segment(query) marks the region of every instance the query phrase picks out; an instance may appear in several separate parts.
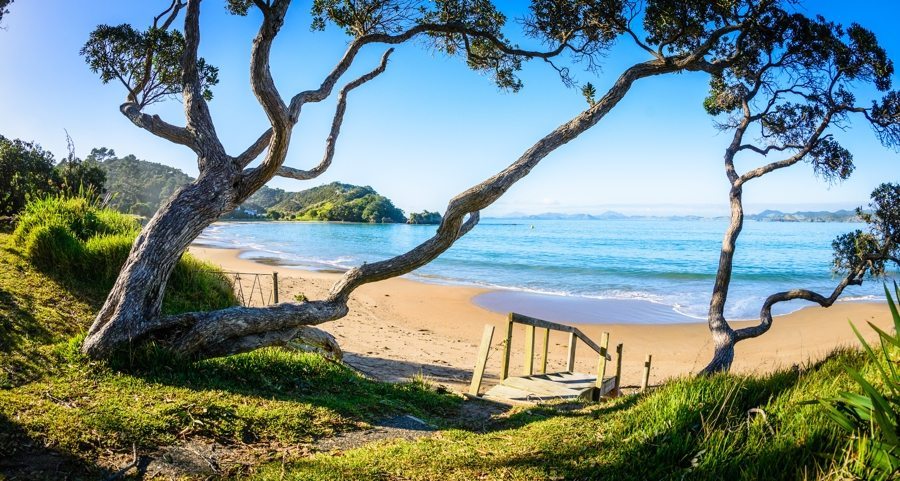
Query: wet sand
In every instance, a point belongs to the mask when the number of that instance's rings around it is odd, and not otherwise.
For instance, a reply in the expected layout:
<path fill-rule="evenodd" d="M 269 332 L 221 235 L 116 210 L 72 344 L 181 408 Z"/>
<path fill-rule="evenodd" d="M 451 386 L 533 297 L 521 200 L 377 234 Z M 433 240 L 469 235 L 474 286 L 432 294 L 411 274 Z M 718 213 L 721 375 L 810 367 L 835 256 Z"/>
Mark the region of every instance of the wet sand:
<path fill-rule="evenodd" d="M 556 314 L 565 298 L 529 297 L 513 291 L 494 291 L 475 287 L 438 285 L 399 278 L 362 286 L 351 297 L 349 314 L 345 318 L 318 326 L 336 336 L 345 352 L 345 361 L 370 376 L 389 381 L 403 380 L 420 374 L 460 392 L 467 388 L 484 326 L 489 323 L 496 327 L 486 373 L 486 386 L 496 382 L 500 364 L 502 334 L 506 315 L 487 309 L 519 304 L 532 315 L 543 314 L 548 320 L 565 321 Z M 667 307 L 647 302 L 622 301 L 615 303 L 586 303 L 579 306 L 585 316 L 595 316 L 599 322 L 575 324 L 594 340 L 599 340 L 601 332 L 609 332 L 611 346 L 623 343 L 623 385 L 639 385 L 644 356 L 653 354 L 651 383 L 656 384 L 672 377 L 688 375 L 702 368 L 711 357 L 712 347 L 706 323 L 690 321 Z M 849 318 L 862 327 L 868 320 L 885 329 L 892 325 L 888 305 L 881 303 L 840 302 L 830 308 L 810 307 L 776 318 L 770 331 L 761 337 L 737 344 L 734 372 L 767 372 L 777 368 L 814 362 L 840 346 L 856 346 L 857 342 L 848 323 Z M 265 264 L 241 258 L 239 250 L 195 246 L 190 249 L 195 256 L 221 266 L 226 271 L 266 273 L 278 271 L 280 300 L 287 301 L 301 293 L 308 299 L 323 298 L 340 273 L 309 271 Z M 567 340 L 562 333 L 553 332 L 550 338 L 548 370 L 561 370 L 565 362 Z M 513 335 L 511 373 L 521 372 L 523 363 L 523 329 L 518 326 Z M 577 354 L 576 370 L 591 373 L 596 367 L 597 355 L 582 345 Z M 745 321 L 732 323 L 737 327 L 753 324 Z M 642 316 L 640 324 L 624 323 Z"/>

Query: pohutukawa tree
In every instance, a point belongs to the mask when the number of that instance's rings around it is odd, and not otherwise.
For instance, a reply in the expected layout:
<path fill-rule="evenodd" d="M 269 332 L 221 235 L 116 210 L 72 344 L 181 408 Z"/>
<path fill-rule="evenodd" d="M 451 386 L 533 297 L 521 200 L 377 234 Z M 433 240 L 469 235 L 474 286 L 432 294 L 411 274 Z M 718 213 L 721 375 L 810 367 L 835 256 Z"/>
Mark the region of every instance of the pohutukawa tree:
<path fill-rule="evenodd" d="M 201 0 L 174 0 L 146 32 L 127 26 L 97 28 L 83 50 L 86 60 L 105 82 L 114 81 L 125 85 L 128 97 L 119 109 L 132 123 L 148 132 L 191 149 L 197 155 L 199 177 L 165 202 L 140 233 L 114 286 L 84 341 L 83 351 L 98 358 L 130 344 L 152 340 L 176 352 L 195 357 L 219 356 L 297 340 L 336 347 L 331 337 L 311 327 L 346 315 L 349 295 L 361 285 L 405 274 L 433 260 L 478 223 L 479 213 L 530 172 L 547 155 L 599 122 L 641 78 L 687 71 L 718 73 L 741 57 L 783 11 L 775 0 L 737 0 L 725 2 L 654 0 L 644 1 L 580 1 L 534 0 L 524 24 L 525 37 L 543 45 L 548 51 L 526 51 L 510 44 L 501 33 L 506 18 L 487 0 L 315 0 L 312 9 L 312 25 L 317 29 L 331 23 L 344 29 L 350 39 L 343 57 L 317 87 L 285 98 L 275 85 L 268 66 L 271 47 L 283 25 L 290 0 L 231 0 L 225 3 L 230 12 L 243 16 L 255 8 L 261 15 L 261 26 L 253 43 L 250 64 L 250 86 L 271 124 L 245 151 L 230 155 L 220 143 L 208 106 L 217 71 L 199 57 Z M 326 171 L 332 162 L 349 93 L 383 73 L 392 50 L 388 49 L 375 69 L 336 88 L 365 46 L 399 44 L 419 37 L 446 54 L 463 54 L 470 68 L 491 73 L 500 87 L 515 90 L 522 86 L 515 74 L 525 59 L 546 59 L 570 82 L 568 68 L 556 60 L 564 52 L 591 71 L 602 54 L 618 41 L 634 42 L 648 57 L 625 69 L 601 98 L 589 97 L 589 108 L 547 134 L 502 171 L 451 199 L 434 236 L 403 255 L 351 269 L 335 284 L 325 299 L 259 308 L 236 307 L 217 311 L 160 316 L 160 307 L 166 283 L 177 259 L 206 226 L 230 211 L 276 175 L 307 181 Z M 285 166 L 291 135 L 305 105 L 326 99 L 336 92 L 337 105 L 322 161 L 307 171 Z M 153 102 L 179 94 L 184 104 L 186 126 L 178 126 L 143 111 Z M 175 32 L 171 26 L 183 11 L 183 29 Z M 643 22 L 640 31 L 632 24 Z"/>
<path fill-rule="evenodd" d="M 883 261 L 892 256 L 896 245 L 894 236 L 876 234 L 896 219 L 889 216 L 879 217 L 871 223 L 880 227 L 863 236 L 861 232 L 836 241 L 836 267 L 842 278 L 830 294 L 821 294 L 801 288 L 770 295 L 763 303 L 758 325 L 736 329 L 730 326 L 724 312 L 732 275 L 733 260 L 744 217 L 742 196 L 745 185 L 772 172 L 801 163 L 810 165 L 814 173 L 832 182 L 846 179 L 854 171 L 853 156 L 831 133 L 846 128 L 853 119 L 868 123 L 886 146 L 900 146 L 900 97 L 890 89 L 893 66 L 871 32 L 855 24 L 846 29 L 820 18 L 809 19 L 799 15 L 787 15 L 777 20 L 771 37 L 756 43 L 760 48 L 712 77 L 710 93 L 704 104 L 708 112 L 718 118 L 718 128 L 733 134 L 724 155 L 725 172 L 730 185 L 730 224 L 725 232 L 708 315 L 708 323 L 715 349 L 713 358 L 702 373 L 727 371 L 733 362 L 735 343 L 764 334 L 772 324 L 772 307 L 780 302 L 801 299 L 827 307 L 832 305 L 847 286 L 860 284 L 866 274 L 883 273 Z M 884 97 L 868 104 L 857 100 L 855 93 L 869 88 L 882 92 Z M 740 172 L 735 161 L 748 162 L 754 157 L 765 159 L 763 165 Z"/>

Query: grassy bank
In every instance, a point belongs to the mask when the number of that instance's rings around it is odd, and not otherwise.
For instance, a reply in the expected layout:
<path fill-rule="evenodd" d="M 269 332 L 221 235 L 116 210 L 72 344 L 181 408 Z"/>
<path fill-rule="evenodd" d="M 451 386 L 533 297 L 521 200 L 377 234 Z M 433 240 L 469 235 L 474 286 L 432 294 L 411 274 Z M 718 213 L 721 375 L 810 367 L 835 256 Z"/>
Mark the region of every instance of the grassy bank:
<path fill-rule="evenodd" d="M 62 472 L 70 479 L 101 479 L 130 458 L 133 449 L 147 456 L 157 455 L 168 446 L 204 442 L 234 447 L 258 463 L 286 449 L 337 433 L 365 428 L 367 424 L 392 413 L 410 413 L 436 422 L 455 413 L 461 398 L 439 393 L 421 382 L 393 385 L 367 380 L 349 369 L 315 355 L 271 349 L 220 359 L 196 362 L 174 359 L 166 352 L 149 348 L 109 363 L 90 362 L 78 352 L 80 341 L 105 293 L 98 286 L 84 279 L 67 281 L 34 266 L 11 234 L 0 234 L 0 320 L 2 327 L 0 405 L 0 475 L 13 473 L 14 479 L 52 479 Z M 222 473 L 238 474 L 245 469 L 234 465 Z"/>
<path fill-rule="evenodd" d="M 870 369 L 858 352 L 841 352 L 808 369 L 779 372 L 765 377 L 718 376 L 705 379 L 686 379 L 673 382 L 647 396 L 631 396 L 601 405 L 552 407 L 523 410 L 499 422 L 484 433 L 450 429 L 433 438 L 416 442 L 398 442 L 356 450 L 339 456 L 321 455 L 286 465 L 268 465 L 255 479 L 317 480 L 322 479 L 434 479 L 451 480 L 488 479 L 532 480 L 537 479 L 801 479 L 840 478 L 847 475 L 838 460 L 846 446 L 844 439 L 818 406 L 800 404 L 816 396 L 833 396 L 838 390 L 854 388 L 843 367 L 848 364 L 866 372 Z"/>
<path fill-rule="evenodd" d="M 108 269 L 89 269 L 98 252 L 120 253 L 128 233 L 62 222 L 68 214 L 33 222 L 30 231 L 0 234 L 0 479 L 104 479 L 129 462 L 135 451 L 145 463 L 166 458 L 172 447 L 214 446 L 229 453 L 228 462 L 209 461 L 206 474 L 179 473 L 187 479 L 217 478 L 270 480 L 371 479 L 399 480 L 540 479 L 793 479 L 840 478 L 849 475 L 842 459 L 849 442 L 819 406 L 802 402 L 856 389 L 844 367 L 851 366 L 871 379 L 875 366 L 857 351 L 837 352 L 821 363 L 760 377 L 722 375 L 709 378 L 676 380 L 649 394 L 628 396 L 601 404 L 552 405 L 512 411 L 474 422 L 459 414 L 464 401 L 425 383 L 386 384 L 363 378 L 354 371 L 311 354 L 274 349 L 198 362 L 176 359 L 152 346 L 104 363 L 87 360 L 79 352 L 80 341 L 112 282 Z M 317 440 L 366 428 L 372 423 L 397 414 L 413 414 L 442 429 L 418 441 L 386 440 L 343 452 L 314 453 Z M 184 259 L 167 294 L 167 311 L 210 308 L 208 292 L 221 292 L 222 283 L 212 267 Z M 41 243 L 70 245 L 67 256 L 56 263 L 40 263 Z M 115 219 L 115 224 L 130 228 L 127 220 Z"/>

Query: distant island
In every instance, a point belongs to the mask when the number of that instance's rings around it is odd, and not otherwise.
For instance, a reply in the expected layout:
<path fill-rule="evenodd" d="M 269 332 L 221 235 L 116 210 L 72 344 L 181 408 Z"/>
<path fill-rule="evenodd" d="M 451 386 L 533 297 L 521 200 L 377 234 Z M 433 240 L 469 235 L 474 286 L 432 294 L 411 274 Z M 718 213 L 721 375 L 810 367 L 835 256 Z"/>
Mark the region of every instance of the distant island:
<path fill-rule="evenodd" d="M 256 208 L 264 208 L 267 216 L 276 220 L 282 219 L 308 221 L 327 221 L 381 223 L 403 223 L 407 220 L 402 210 L 394 206 L 391 200 L 379 194 L 371 187 L 332 182 L 332 183 L 293 193 L 284 192 L 280 189 L 269 189 L 260 196 L 262 189 L 248 199 L 247 203 L 238 209 L 246 213 L 249 203 L 256 213 Z M 272 201 L 278 201 L 270 206 L 265 204 Z"/>
<path fill-rule="evenodd" d="M 763 222 L 863 222 L 856 211 L 843 209 L 832 212 L 828 211 L 802 211 L 787 213 L 776 210 L 765 210 L 757 214 L 746 215 L 744 219 Z M 670 220 L 719 220 L 728 218 L 723 216 L 711 217 L 706 217 L 694 215 L 666 216 L 648 216 L 642 215 L 632 216 L 613 211 L 608 211 L 600 214 L 583 214 L 545 213 L 532 215 L 518 214 L 511 214 L 500 218 L 507 219 L 538 220 Z"/>

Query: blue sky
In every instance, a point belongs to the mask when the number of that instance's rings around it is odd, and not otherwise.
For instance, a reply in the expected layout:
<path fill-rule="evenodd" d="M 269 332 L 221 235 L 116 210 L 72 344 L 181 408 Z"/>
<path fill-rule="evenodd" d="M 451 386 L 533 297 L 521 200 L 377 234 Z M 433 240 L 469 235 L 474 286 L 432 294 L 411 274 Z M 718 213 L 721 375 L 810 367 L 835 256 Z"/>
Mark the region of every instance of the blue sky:
<path fill-rule="evenodd" d="M 332 181 L 371 185 L 406 211 L 443 210 L 449 198 L 505 167 L 542 136 L 586 107 L 579 91 L 565 88 L 547 64 L 531 63 L 521 74 L 526 87 L 517 94 L 499 92 L 489 79 L 468 70 L 460 59 L 449 59 L 414 43 L 398 47 L 385 74 L 352 93 L 341 137 L 331 171 L 311 182 L 275 179 L 269 185 L 295 191 Z M 681 74 L 642 80 L 604 120 L 574 141 L 553 153 L 485 214 L 556 212 L 696 213 L 719 214 L 727 211 L 727 187 L 720 159 L 728 136 L 717 133 L 701 106 L 707 83 L 705 74 Z M 58 156 L 65 154 L 65 129 L 72 137 L 80 157 L 99 145 L 177 167 L 195 176 L 197 169 L 192 153 L 136 128 L 117 111 L 125 92 L 117 84 L 102 85 L 77 53 L 96 24 L 130 23 L 142 29 L 168 1 L 125 2 L 109 0 L 16 0 L 0 31 L 0 93 L 0 135 L 38 142 Z M 248 85 L 249 46 L 258 26 L 258 17 L 231 17 L 219 1 L 207 0 L 203 5 L 201 54 L 221 70 L 211 107 L 221 139 L 233 154 L 242 150 L 266 128 L 266 120 Z M 770 175 L 745 187 L 745 202 L 750 212 L 763 209 L 851 208 L 867 201 L 869 191 L 881 182 L 898 181 L 899 154 L 883 148 L 862 124 L 837 135 L 855 155 L 857 170 L 850 180 L 832 186 L 815 178 L 806 163 Z M 340 31 L 309 32 L 309 1 L 294 0 L 284 31 L 276 41 L 271 64 L 276 81 L 285 96 L 316 86 L 342 54 L 348 39 Z M 894 24 L 900 16 L 900 1 L 807 1 L 806 13 L 821 13 L 844 24 L 858 22 L 874 31 L 889 54 L 900 63 L 900 36 Z M 286 164 L 303 169 L 319 162 L 334 106 L 333 101 L 306 106 Z M 647 58 L 635 48 L 623 44 L 610 52 L 599 75 L 578 72 L 578 81 L 591 81 L 602 94 L 624 67 Z M 184 122 L 179 101 L 152 106 L 150 110 L 175 123 Z M 374 46 L 357 59 L 354 73 L 374 67 L 384 48 Z M 498 2 L 512 19 L 524 13 L 525 2 Z M 748 168 L 759 159 L 749 159 L 740 167 Z"/>

